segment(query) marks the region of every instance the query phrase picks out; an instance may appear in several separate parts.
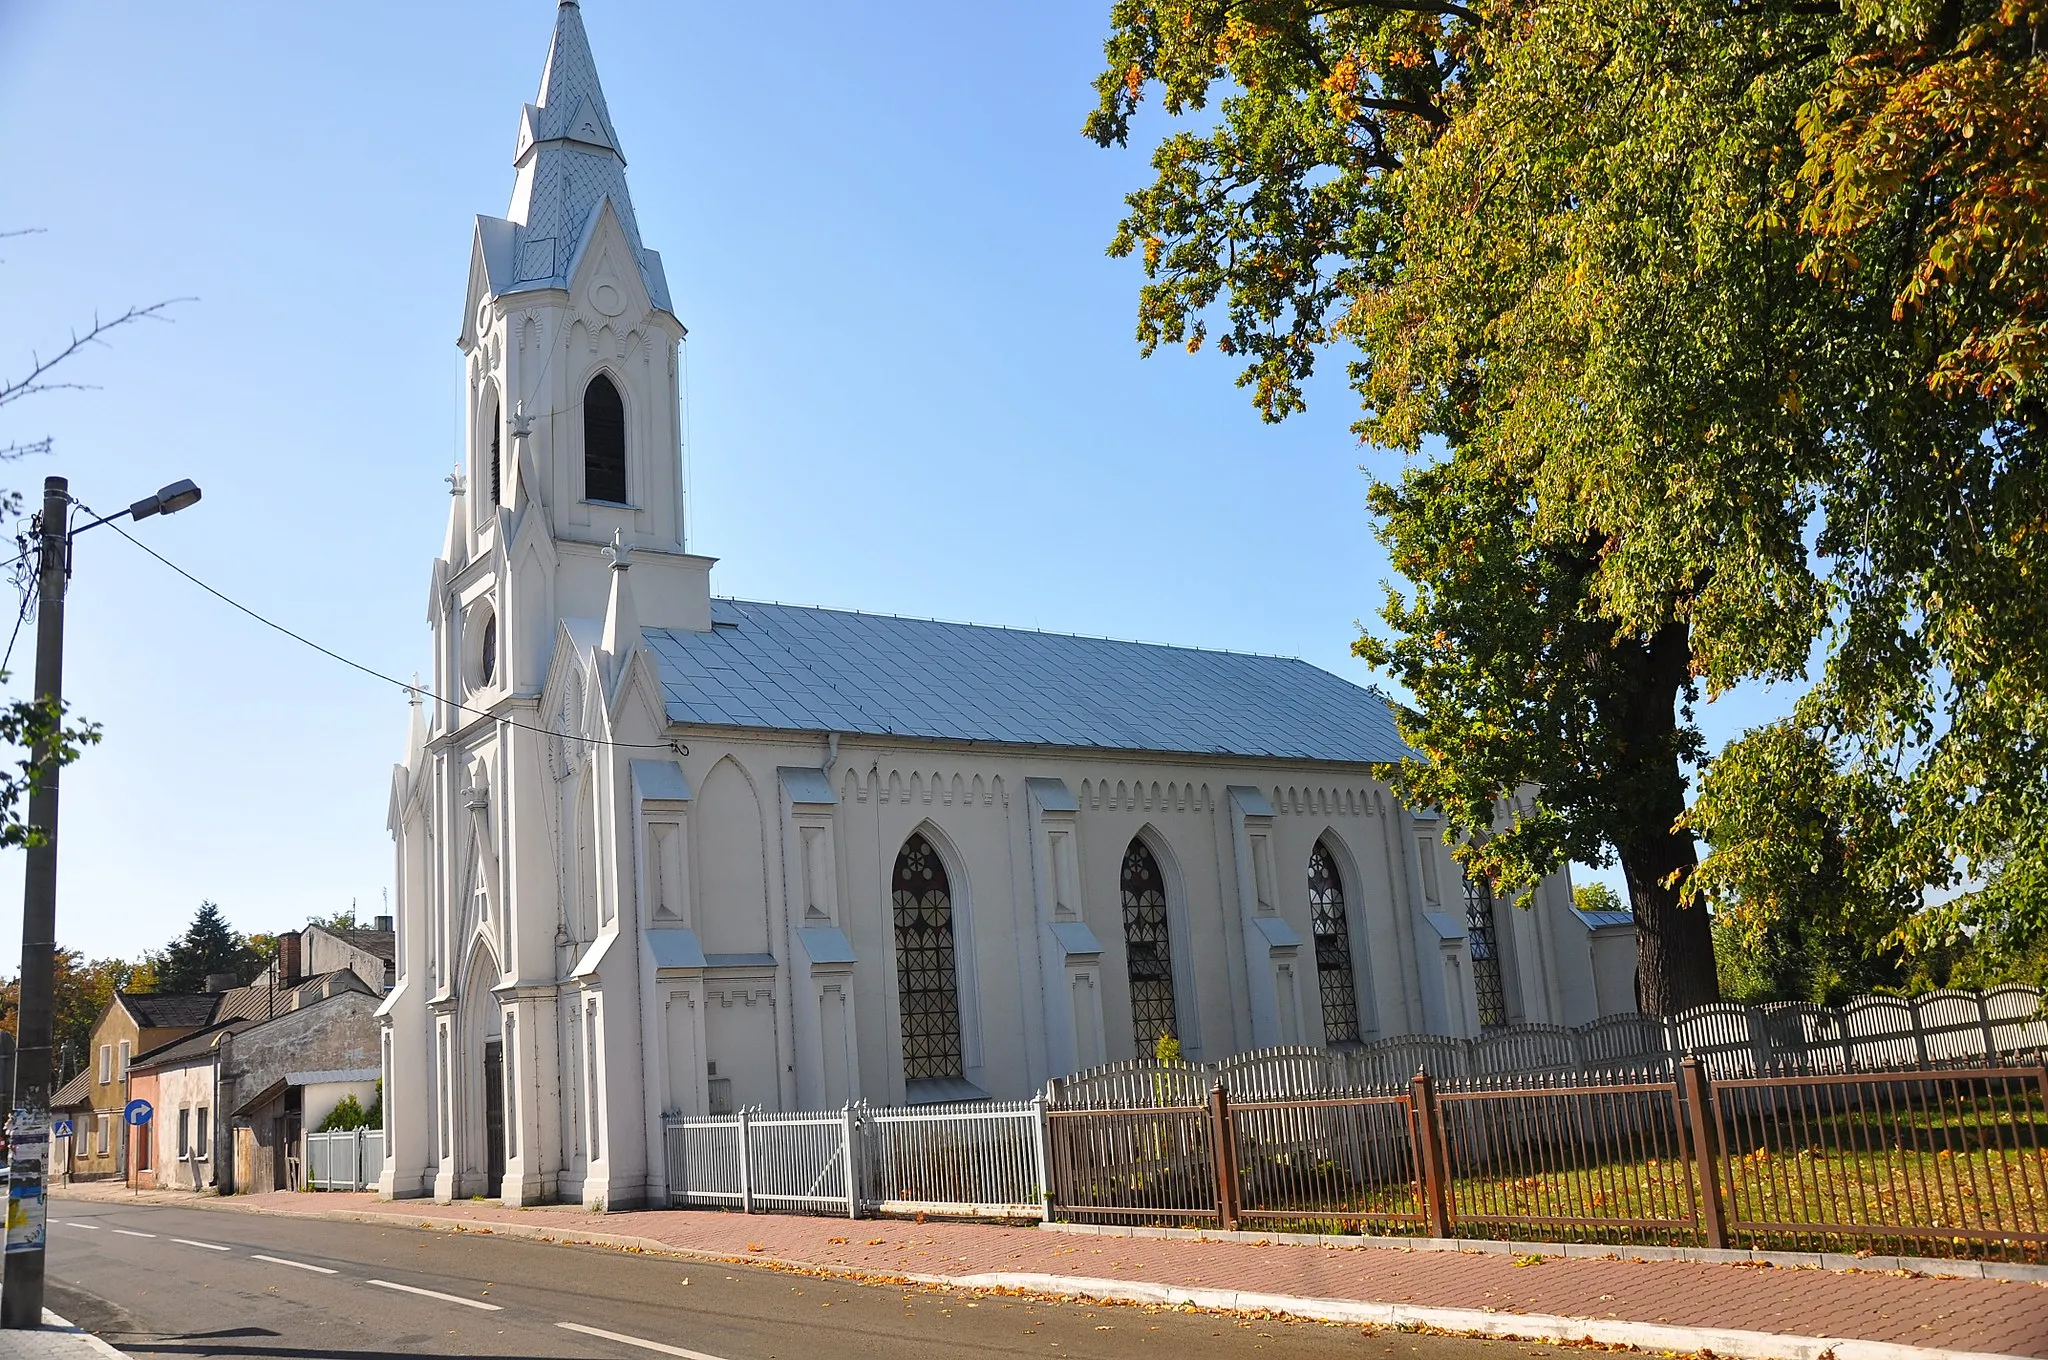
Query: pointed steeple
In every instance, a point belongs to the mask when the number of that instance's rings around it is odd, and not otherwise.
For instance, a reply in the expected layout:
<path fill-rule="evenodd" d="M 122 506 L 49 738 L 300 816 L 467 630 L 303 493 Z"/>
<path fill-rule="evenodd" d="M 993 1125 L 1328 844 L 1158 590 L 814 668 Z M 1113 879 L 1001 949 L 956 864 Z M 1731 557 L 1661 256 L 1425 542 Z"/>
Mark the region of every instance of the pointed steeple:
<path fill-rule="evenodd" d="M 516 179 L 507 216 L 517 237 L 506 251 L 492 250 L 492 291 L 500 293 L 566 286 L 603 203 L 609 201 L 638 260 L 650 295 L 665 309 L 669 303 L 659 258 L 643 247 L 626 182 L 625 165 L 576 0 L 562 0 L 535 102 L 522 109 L 515 149 Z"/>

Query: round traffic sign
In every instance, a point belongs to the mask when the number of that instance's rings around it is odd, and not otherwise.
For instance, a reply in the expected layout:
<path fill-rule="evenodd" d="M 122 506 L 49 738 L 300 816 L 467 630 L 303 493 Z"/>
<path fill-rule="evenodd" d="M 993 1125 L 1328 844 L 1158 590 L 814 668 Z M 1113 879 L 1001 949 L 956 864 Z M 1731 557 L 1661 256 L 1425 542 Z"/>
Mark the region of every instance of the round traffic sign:
<path fill-rule="evenodd" d="M 148 1123 L 154 1113 L 149 1101 L 138 1098 L 129 1102 L 124 1109 L 123 1116 L 124 1122 L 131 1126 L 140 1126 Z"/>

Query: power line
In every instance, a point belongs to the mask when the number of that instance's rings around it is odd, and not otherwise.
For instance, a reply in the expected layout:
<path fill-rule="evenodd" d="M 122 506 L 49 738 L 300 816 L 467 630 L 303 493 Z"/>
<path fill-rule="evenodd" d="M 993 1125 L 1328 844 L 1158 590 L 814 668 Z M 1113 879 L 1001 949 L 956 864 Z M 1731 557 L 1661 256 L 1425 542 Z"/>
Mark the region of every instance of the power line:
<path fill-rule="evenodd" d="M 676 742 L 633 743 L 564 734 L 478 709 L 434 693 L 415 683 L 400 680 L 341 654 L 256 611 L 196 576 L 128 533 L 117 522 L 107 521 L 116 533 L 159 563 L 219 600 L 269 628 L 341 664 L 371 677 L 478 717 L 492 717 L 504 725 L 552 737 L 559 736 L 593 745 L 627 749 L 664 750 L 686 755 L 688 750 Z"/>

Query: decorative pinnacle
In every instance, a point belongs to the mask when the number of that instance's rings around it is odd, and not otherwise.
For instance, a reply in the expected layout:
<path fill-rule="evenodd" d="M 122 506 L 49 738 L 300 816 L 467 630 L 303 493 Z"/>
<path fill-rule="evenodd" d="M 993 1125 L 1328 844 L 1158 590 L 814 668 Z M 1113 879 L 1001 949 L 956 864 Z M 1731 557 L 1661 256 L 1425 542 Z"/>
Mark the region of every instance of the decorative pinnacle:
<path fill-rule="evenodd" d="M 514 440 L 523 440 L 529 437 L 532 431 L 534 418 L 525 412 L 523 400 L 516 403 L 512 419 L 511 435 Z"/>
<path fill-rule="evenodd" d="M 602 553 L 610 563 L 611 570 L 621 572 L 628 570 L 633 549 L 625 542 L 622 529 L 615 529 L 614 536 L 611 545 L 603 549 Z"/>
<path fill-rule="evenodd" d="M 464 494 L 465 483 L 461 470 L 457 467 L 443 479 L 450 485 L 450 495 L 455 496 L 460 496 Z"/>
<path fill-rule="evenodd" d="M 408 703 L 417 709 L 423 702 L 423 696 L 420 686 L 418 674 L 416 670 L 412 677 L 412 683 L 404 688 Z"/>

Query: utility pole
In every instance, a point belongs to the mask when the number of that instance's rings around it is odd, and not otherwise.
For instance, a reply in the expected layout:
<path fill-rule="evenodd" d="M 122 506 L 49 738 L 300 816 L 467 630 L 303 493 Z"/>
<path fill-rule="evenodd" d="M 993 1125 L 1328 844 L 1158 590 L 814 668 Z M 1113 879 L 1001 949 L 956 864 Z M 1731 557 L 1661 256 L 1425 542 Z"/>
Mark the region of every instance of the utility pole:
<path fill-rule="evenodd" d="M 32 1329 L 42 1326 L 47 1221 L 45 1179 L 50 1142 L 59 770 L 58 750 L 62 740 L 62 674 L 65 594 L 70 573 L 70 544 L 76 534 L 123 517 L 136 521 L 181 510 L 201 500 L 201 490 L 188 479 L 173 483 L 119 511 L 70 529 L 68 479 L 46 477 L 44 507 L 37 524 L 40 542 L 38 569 L 39 614 L 34 699 L 49 708 L 50 730 L 32 746 L 28 825 L 41 833 L 26 855 L 13 1111 L 9 1126 L 9 1165 L 4 1266 L 0 1271 L 0 1329 Z"/>
<path fill-rule="evenodd" d="M 67 479 L 54 476 L 45 479 L 45 499 L 40 519 L 39 608 L 34 697 L 57 715 L 53 727 L 31 749 L 36 777 L 29 794 L 28 823 L 42 834 L 26 852 L 14 1098 L 10 1134 L 10 1176 L 3 1275 L 0 1279 L 0 1328 L 39 1328 L 43 1311 L 47 1219 L 44 1182 L 49 1144 L 52 1053 L 59 763 L 52 757 L 60 734 L 69 498 Z"/>

